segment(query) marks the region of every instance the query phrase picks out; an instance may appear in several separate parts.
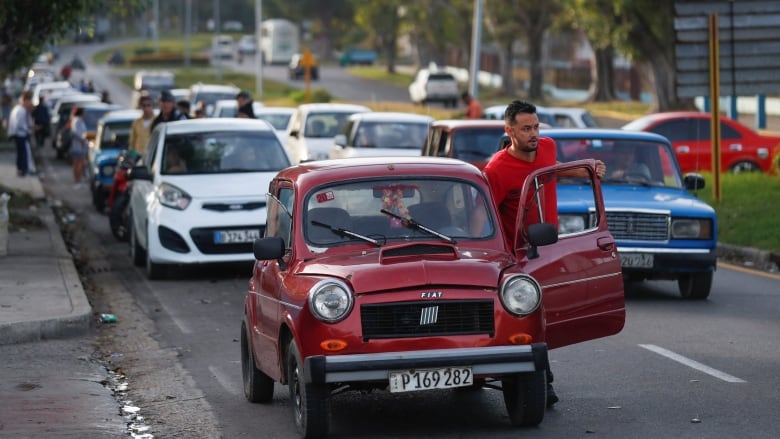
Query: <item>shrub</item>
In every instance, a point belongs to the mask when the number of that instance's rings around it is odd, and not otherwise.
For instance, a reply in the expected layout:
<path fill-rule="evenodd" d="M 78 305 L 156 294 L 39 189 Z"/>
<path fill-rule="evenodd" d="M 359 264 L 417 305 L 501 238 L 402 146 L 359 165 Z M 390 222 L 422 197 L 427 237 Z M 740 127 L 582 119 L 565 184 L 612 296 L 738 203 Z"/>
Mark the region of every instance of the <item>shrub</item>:
<path fill-rule="evenodd" d="M 331 102 L 333 96 L 325 90 L 321 88 L 318 88 L 310 91 L 310 98 L 312 103 L 324 103 Z M 290 98 L 297 104 L 301 104 L 305 102 L 306 95 L 305 94 L 305 90 L 297 90 L 289 94 Z"/>

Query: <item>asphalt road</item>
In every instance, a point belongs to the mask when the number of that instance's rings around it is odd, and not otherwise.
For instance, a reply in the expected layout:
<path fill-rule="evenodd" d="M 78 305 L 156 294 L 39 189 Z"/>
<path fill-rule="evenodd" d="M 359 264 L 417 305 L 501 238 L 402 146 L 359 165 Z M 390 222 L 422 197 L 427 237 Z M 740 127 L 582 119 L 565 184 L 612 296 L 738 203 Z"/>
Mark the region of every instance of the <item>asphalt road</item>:
<path fill-rule="evenodd" d="M 710 299 L 701 303 L 680 300 L 674 282 L 648 282 L 629 286 L 626 327 L 619 335 L 551 351 L 551 361 L 561 402 L 548 412 L 541 427 L 519 431 L 525 437 L 601 437 L 628 438 L 775 437 L 780 396 L 780 341 L 775 337 L 780 331 L 780 276 L 721 266 L 715 275 Z M 286 389 L 278 384 L 271 405 L 250 404 L 243 398 L 238 340 L 244 293 L 252 265 L 201 267 L 175 270 L 170 280 L 148 281 L 141 270 L 131 265 L 127 244 L 116 242 L 109 232 L 107 218 L 91 208 L 88 192 L 71 190 L 68 165 L 50 158 L 45 166 L 45 186 L 74 209 L 82 226 L 80 234 L 91 266 L 84 279 L 98 308 L 112 311 L 120 321 L 110 332 L 101 334 L 102 348 L 117 355 L 117 362 L 128 376 L 134 399 L 158 437 L 248 437 L 281 438 L 296 437 Z M 500 392 L 485 389 L 471 394 L 447 391 L 398 395 L 381 392 L 366 395 L 347 393 L 334 398 L 331 433 L 335 437 L 381 437 L 502 438 L 517 437 L 518 431 L 510 427 Z M 109 75 L 92 75 L 97 85 L 114 81 Z M 332 72 L 323 72 L 323 81 L 328 81 Z M 124 98 L 111 91 L 116 103 Z M 103 71 L 90 67 L 87 74 Z M 358 90 L 360 81 L 350 86 Z"/>

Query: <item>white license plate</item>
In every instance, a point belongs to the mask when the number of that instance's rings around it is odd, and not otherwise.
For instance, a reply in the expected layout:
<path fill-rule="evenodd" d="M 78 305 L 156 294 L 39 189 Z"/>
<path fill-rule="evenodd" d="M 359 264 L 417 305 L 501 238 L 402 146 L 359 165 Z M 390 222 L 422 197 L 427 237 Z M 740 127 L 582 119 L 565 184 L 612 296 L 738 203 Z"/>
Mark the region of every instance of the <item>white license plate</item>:
<path fill-rule="evenodd" d="M 450 368 L 428 369 L 420 369 L 396 371 L 391 371 L 389 375 L 390 392 L 394 393 L 436 389 L 445 389 L 459 387 L 468 386 L 473 384 L 473 376 L 471 367 L 452 367 Z"/>
<path fill-rule="evenodd" d="M 619 254 L 622 267 L 631 268 L 652 268 L 654 260 L 653 254 L 636 253 L 631 253 L 625 254 L 621 253 Z"/>
<path fill-rule="evenodd" d="M 228 244 L 239 243 L 254 242 L 254 240 L 260 238 L 260 231 L 257 229 L 248 229 L 246 230 L 240 230 L 218 231 L 214 232 L 214 240 L 215 244 Z"/>

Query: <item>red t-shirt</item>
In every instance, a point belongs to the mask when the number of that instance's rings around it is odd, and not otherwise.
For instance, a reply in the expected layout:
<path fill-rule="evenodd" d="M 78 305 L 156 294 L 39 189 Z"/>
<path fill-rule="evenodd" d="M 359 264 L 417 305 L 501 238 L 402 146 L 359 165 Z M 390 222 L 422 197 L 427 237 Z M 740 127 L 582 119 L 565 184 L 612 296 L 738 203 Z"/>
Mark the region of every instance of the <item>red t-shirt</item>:
<path fill-rule="evenodd" d="M 536 157 L 532 163 L 516 158 L 509 154 L 507 147 L 503 149 L 494 155 L 483 170 L 489 182 L 493 198 L 498 208 L 502 227 L 513 247 L 515 240 L 515 231 L 521 192 L 526 179 L 530 173 L 538 169 L 557 164 L 556 145 L 553 139 L 546 137 L 539 137 Z M 554 180 L 546 185 L 539 192 L 542 203 L 542 208 L 546 222 L 555 224 L 557 229 L 558 222 L 556 189 Z M 530 208 L 527 214 L 526 224 L 541 223 L 536 203 L 526 203 Z M 531 197 L 533 192 L 528 192 Z"/>

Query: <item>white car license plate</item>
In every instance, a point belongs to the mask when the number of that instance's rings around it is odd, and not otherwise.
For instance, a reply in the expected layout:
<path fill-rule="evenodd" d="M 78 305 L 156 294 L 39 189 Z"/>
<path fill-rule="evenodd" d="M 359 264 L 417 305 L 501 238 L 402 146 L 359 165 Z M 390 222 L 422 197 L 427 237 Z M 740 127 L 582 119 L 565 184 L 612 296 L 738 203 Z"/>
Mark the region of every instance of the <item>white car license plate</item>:
<path fill-rule="evenodd" d="M 652 268 L 654 260 L 653 254 L 637 253 L 630 253 L 626 254 L 620 253 L 620 259 L 622 267 L 633 268 Z"/>
<path fill-rule="evenodd" d="M 459 387 L 468 386 L 473 384 L 473 376 L 471 367 L 449 367 L 451 368 L 429 369 L 420 369 L 396 371 L 391 371 L 389 375 L 390 392 L 394 393 L 436 389 L 445 389 Z"/>
<path fill-rule="evenodd" d="M 254 240 L 260 238 L 260 231 L 257 229 L 248 229 L 246 230 L 240 230 L 218 231 L 214 232 L 214 240 L 215 244 L 228 244 L 239 243 L 254 242 Z"/>

